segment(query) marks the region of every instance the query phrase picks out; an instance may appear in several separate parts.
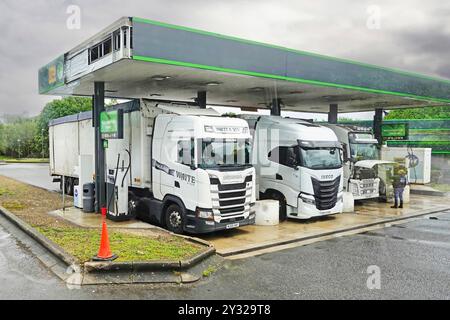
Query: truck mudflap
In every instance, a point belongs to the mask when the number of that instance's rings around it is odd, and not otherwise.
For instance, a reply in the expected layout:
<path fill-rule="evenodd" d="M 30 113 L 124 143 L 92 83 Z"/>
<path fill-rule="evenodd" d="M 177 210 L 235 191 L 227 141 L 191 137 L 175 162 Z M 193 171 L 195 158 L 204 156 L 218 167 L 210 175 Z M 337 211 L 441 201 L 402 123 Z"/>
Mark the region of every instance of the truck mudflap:
<path fill-rule="evenodd" d="M 185 232 L 190 233 L 198 234 L 205 233 L 209 233 L 222 230 L 226 230 L 233 229 L 244 226 L 254 224 L 255 222 L 255 215 L 251 214 L 249 217 L 238 221 L 220 222 L 220 223 L 215 221 L 203 219 L 195 217 L 188 217 L 187 222 L 184 227 Z"/>

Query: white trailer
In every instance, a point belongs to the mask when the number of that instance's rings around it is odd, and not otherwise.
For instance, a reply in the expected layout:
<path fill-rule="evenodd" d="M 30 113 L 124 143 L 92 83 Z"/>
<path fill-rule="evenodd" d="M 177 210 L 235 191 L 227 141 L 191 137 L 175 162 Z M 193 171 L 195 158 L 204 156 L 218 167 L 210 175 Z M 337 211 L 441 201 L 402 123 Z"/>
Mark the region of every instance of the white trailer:
<path fill-rule="evenodd" d="M 54 177 L 54 182 L 60 182 L 60 189 L 64 188 L 62 184 L 64 180 L 65 193 L 69 195 L 74 195 L 75 186 L 81 186 L 85 183 L 92 181 L 94 172 L 94 130 L 91 119 L 93 113 L 90 111 L 51 120 L 49 124 L 49 141 L 50 175 Z"/>
<path fill-rule="evenodd" d="M 137 217 L 146 221 L 159 224 L 174 232 L 204 233 L 218 230 L 234 228 L 254 223 L 255 215 L 253 208 L 255 201 L 255 170 L 250 162 L 250 135 L 247 123 L 241 119 L 221 117 L 213 110 L 194 107 L 178 106 L 141 99 L 139 107 L 123 111 L 123 139 L 110 139 L 106 148 L 107 190 L 108 218 L 115 220 L 123 220 Z M 55 136 L 54 138 L 66 141 L 65 137 Z M 87 139 L 94 140 L 93 131 L 87 129 L 93 134 Z"/>
<path fill-rule="evenodd" d="M 243 115 L 249 124 L 253 137 L 253 162 L 257 175 L 257 193 L 261 199 L 274 199 L 280 202 L 280 221 L 289 218 L 303 219 L 341 213 L 343 208 L 343 176 L 341 147 L 335 134 L 329 129 L 306 121 L 275 116 L 267 116 Z"/>

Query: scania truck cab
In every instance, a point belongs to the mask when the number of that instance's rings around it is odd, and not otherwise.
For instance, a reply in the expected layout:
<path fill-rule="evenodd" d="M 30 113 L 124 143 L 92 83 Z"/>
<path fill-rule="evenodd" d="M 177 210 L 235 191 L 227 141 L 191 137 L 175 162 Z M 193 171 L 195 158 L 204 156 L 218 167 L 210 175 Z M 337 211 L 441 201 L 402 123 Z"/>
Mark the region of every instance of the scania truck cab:
<path fill-rule="evenodd" d="M 250 163 L 250 136 L 247 123 L 241 119 L 194 115 L 190 115 L 170 114 L 162 114 L 155 117 L 154 127 L 152 163 L 152 184 L 153 198 L 150 202 L 156 210 L 148 210 L 146 215 L 152 215 L 171 230 L 177 232 L 204 233 L 224 229 L 229 229 L 254 223 L 255 215 L 252 210 L 255 200 L 255 191 L 253 187 L 255 179 L 255 170 Z"/>
<path fill-rule="evenodd" d="M 343 176 L 341 147 L 335 134 L 330 129 L 301 120 L 271 116 L 242 115 L 249 124 L 250 129 L 253 135 L 253 147 L 252 160 L 256 170 L 258 192 L 260 199 L 274 199 L 280 202 L 280 221 L 289 218 L 306 219 L 339 213 L 343 210 Z"/>
<path fill-rule="evenodd" d="M 381 164 L 378 146 L 378 142 L 368 128 L 347 125 L 327 124 L 323 125 L 333 130 L 342 146 L 344 154 L 344 190 L 352 193 L 355 200 L 359 200 L 379 197 L 380 179 L 373 167 L 378 162 Z M 370 168 L 365 160 L 375 160 L 370 162 Z"/>

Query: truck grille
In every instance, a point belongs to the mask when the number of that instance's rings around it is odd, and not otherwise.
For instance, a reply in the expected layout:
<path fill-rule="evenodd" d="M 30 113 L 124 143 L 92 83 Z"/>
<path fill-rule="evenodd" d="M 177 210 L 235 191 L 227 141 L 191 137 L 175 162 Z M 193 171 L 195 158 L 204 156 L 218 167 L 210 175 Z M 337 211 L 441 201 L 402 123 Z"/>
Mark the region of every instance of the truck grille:
<path fill-rule="evenodd" d="M 317 210 L 328 210 L 332 208 L 336 205 L 340 182 L 340 175 L 336 179 L 328 181 L 320 181 L 312 177 L 311 176 L 314 192 L 314 196 Z"/>
<path fill-rule="evenodd" d="M 249 211 L 249 203 L 252 189 L 247 187 L 247 183 L 252 181 L 252 176 L 247 176 L 243 183 L 223 184 L 220 183 L 219 179 L 215 178 L 211 178 L 210 180 L 213 197 L 213 208 L 216 213 L 220 213 L 220 216 L 224 218 L 221 221 L 233 219 L 243 215 L 245 212 Z"/>

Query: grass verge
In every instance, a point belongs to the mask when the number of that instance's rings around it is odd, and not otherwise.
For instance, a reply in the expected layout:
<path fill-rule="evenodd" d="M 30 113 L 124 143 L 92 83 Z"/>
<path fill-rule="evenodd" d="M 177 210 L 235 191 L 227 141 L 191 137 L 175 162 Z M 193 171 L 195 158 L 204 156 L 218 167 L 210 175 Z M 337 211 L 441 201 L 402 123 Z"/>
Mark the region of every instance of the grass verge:
<path fill-rule="evenodd" d="M 199 247 L 180 238 L 176 237 L 153 237 L 129 234 L 122 231 L 111 230 L 109 233 L 109 238 L 112 252 L 120 257 L 115 261 L 139 261 L 178 260 L 190 257 L 199 252 Z M 54 242 L 65 249 L 68 253 L 76 257 L 80 262 L 84 262 L 88 261 L 97 254 L 100 241 L 100 230 L 96 229 L 87 229 L 75 227 L 38 227 L 37 230 Z"/>
<path fill-rule="evenodd" d="M 6 157 L 0 157 L 0 162 L 11 163 L 48 163 L 50 159 L 46 158 L 19 158 L 21 159 Z"/>
<path fill-rule="evenodd" d="M 62 208 L 61 195 L 20 182 L 0 175 L 0 205 L 7 209 L 36 229 L 45 236 L 60 246 L 68 253 L 74 256 L 81 263 L 88 261 L 97 254 L 100 242 L 101 228 L 83 228 L 75 225 L 61 218 L 48 214 L 48 212 Z M 137 232 L 133 230 L 109 228 L 109 238 L 112 251 L 120 257 L 116 260 L 121 262 L 136 261 L 179 260 L 189 258 L 202 251 L 204 247 L 180 237 L 151 229 L 140 230 Z M 70 204 L 70 198 L 66 200 L 66 204 Z M 99 227 L 102 219 L 99 215 Z"/>

